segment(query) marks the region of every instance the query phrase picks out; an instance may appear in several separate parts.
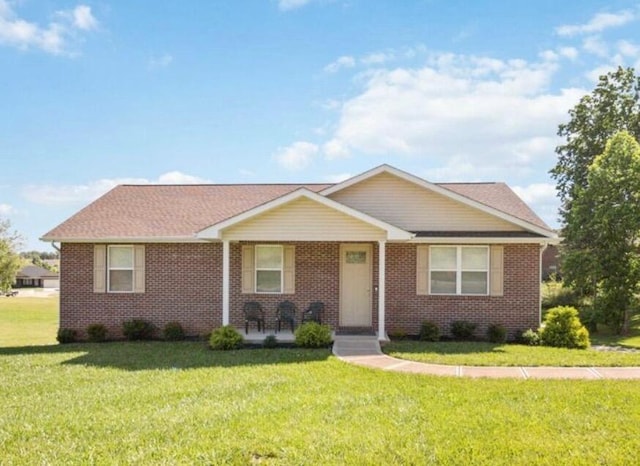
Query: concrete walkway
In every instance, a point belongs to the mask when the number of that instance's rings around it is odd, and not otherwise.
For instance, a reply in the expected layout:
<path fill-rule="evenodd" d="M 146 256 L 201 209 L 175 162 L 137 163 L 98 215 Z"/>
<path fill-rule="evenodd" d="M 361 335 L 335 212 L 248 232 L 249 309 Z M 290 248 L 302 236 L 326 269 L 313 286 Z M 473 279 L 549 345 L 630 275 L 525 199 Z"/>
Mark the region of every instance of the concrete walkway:
<path fill-rule="evenodd" d="M 382 353 L 377 337 L 367 336 L 336 336 L 334 341 L 333 352 L 338 358 L 346 362 L 366 367 L 392 371 L 443 376 L 466 377 L 537 379 L 640 379 L 640 367 L 553 367 L 549 366 L 533 367 L 500 367 L 458 366 L 431 364 L 398 359 Z"/>

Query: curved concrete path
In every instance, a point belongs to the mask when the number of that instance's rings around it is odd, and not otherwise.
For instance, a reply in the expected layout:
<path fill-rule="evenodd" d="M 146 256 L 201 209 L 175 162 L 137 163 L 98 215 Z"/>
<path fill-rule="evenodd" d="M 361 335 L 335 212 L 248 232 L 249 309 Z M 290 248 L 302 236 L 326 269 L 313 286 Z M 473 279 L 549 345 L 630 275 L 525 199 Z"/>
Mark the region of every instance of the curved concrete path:
<path fill-rule="evenodd" d="M 338 358 L 346 362 L 366 367 L 391 371 L 443 376 L 466 377 L 537 379 L 640 379 L 640 367 L 553 367 L 549 366 L 533 367 L 494 367 L 472 366 L 455 366 L 423 363 L 394 358 L 383 353 L 376 337 L 366 336 L 340 336 L 335 338 L 333 352 Z"/>

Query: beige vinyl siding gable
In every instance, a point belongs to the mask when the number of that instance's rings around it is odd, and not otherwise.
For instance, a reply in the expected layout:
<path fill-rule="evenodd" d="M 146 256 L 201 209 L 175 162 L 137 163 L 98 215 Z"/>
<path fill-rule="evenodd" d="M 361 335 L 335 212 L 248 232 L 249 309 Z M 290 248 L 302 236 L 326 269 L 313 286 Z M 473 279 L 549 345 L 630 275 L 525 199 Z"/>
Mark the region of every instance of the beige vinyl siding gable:
<path fill-rule="evenodd" d="M 363 241 L 368 240 L 372 241 L 385 239 L 385 232 L 379 228 L 306 198 L 300 198 L 250 219 L 230 227 L 223 232 L 224 239 L 250 241 L 350 241 L 354 240 Z"/>
<path fill-rule="evenodd" d="M 474 208 L 465 205 L 388 173 L 382 173 L 359 183 L 331 194 L 329 198 L 408 231 L 523 231 L 520 227 Z"/>

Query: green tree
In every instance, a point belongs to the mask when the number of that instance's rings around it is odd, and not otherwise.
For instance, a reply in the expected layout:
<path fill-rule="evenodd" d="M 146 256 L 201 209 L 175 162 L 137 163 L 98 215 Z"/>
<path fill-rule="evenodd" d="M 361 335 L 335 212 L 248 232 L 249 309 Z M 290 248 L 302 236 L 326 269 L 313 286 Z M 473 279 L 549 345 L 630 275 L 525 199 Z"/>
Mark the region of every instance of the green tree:
<path fill-rule="evenodd" d="M 9 291 L 21 266 L 21 260 L 16 251 L 19 239 L 19 235 L 11 231 L 11 226 L 9 220 L 0 220 L 0 291 L 5 292 Z"/>
<path fill-rule="evenodd" d="M 581 234 L 583 249 L 574 248 L 567 252 L 567 263 L 571 265 L 567 279 L 579 285 L 592 284 L 597 296 L 597 306 L 605 323 L 620 333 L 628 330 L 631 312 L 636 304 L 636 297 L 640 291 L 640 144 L 628 131 L 620 131 L 607 142 L 604 152 L 596 158 L 587 171 L 587 186 L 579 191 L 568 218 L 569 225 Z"/>
<path fill-rule="evenodd" d="M 626 130 L 640 141 L 640 77 L 636 76 L 633 68 L 620 68 L 602 76 L 592 93 L 584 96 L 574 108 L 569 111 L 570 121 L 559 126 L 558 135 L 565 139 L 565 143 L 557 146 L 558 162 L 550 173 L 556 181 L 561 204 L 560 214 L 562 222 L 562 233 L 563 241 L 561 249 L 563 275 L 579 294 L 594 296 L 597 290 L 598 283 L 595 279 L 597 263 L 592 252 L 596 250 L 596 245 L 592 243 L 595 237 L 581 226 L 588 217 L 589 207 L 585 206 L 583 199 L 580 212 L 574 212 L 574 204 L 588 186 L 588 176 L 589 168 L 597 156 L 603 153 L 608 139 L 619 131 Z"/>

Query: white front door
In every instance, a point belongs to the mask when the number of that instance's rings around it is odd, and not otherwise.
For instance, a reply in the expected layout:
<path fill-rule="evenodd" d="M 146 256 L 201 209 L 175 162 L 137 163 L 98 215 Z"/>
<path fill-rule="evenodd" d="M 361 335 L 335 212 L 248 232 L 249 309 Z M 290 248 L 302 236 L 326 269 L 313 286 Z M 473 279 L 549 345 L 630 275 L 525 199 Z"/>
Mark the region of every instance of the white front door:
<path fill-rule="evenodd" d="M 372 246 L 368 244 L 340 244 L 340 326 L 347 327 L 368 327 L 372 325 Z"/>

